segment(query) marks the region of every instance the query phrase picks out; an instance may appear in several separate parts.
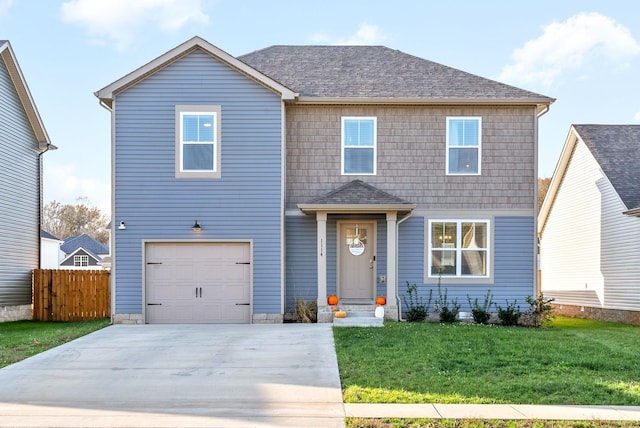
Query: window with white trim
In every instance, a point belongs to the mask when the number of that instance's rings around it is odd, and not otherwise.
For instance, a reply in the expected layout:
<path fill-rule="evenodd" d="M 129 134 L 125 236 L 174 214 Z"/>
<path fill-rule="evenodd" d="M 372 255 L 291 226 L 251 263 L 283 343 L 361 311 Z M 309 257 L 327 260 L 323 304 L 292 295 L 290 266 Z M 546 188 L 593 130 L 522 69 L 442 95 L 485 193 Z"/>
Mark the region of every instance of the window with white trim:
<path fill-rule="evenodd" d="M 176 178 L 220 178 L 220 120 L 221 110 L 220 106 L 176 106 Z"/>
<path fill-rule="evenodd" d="M 490 220 L 428 220 L 428 267 L 429 277 L 477 277 L 485 278 L 490 276 L 489 264 L 491 259 L 490 250 Z"/>
<path fill-rule="evenodd" d="M 376 175 L 377 141 L 377 117 L 342 117 L 342 130 L 341 134 L 342 142 L 342 175 Z"/>
<path fill-rule="evenodd" d="M 480 117 L 447 117 L 446 136 L 447 145 L 446 158 L 447 175 L 479 175 L 481 171 L 481 133 L 482 125 Z"/>
<path fill-rule="evenodd" d="M 75 255 L 74 258 L 74 266 L 77 267 L 87 267 L 88 265 L 88 255 Z"/>

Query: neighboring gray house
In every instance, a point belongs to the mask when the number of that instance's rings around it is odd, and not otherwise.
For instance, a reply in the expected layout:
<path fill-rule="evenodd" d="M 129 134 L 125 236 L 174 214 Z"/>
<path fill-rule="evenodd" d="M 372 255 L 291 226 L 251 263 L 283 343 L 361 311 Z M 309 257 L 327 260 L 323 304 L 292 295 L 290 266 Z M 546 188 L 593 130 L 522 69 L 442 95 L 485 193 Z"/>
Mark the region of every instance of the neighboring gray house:
<path fill-rule="evenodd" d="M 386 317 L 397 318 L 407 283 L 418 284 L 422 295 L 436 289 L 439 279 L 451 298 L 482 297 L 490 288 L 497 301 L 523 299 L 535 293 L 537 138 L 538 118 L 547 111 L 553 99 L 464 72 L 381 46 L 275 46 L 238 57 L 232 56 L 197 36 L 96 92 L 101 104 L 111 111 L 113 124 L 113 322 L 140 323 L 282 322 L 298 299 L 318 301 L 320 322 L 332 319 L 326 296 L 337 293 L 343 303 L 372 308 L 376 295 L 387 296 Z"/>
<path fill-rule="evenodd" d="M 103 267 L 101 263 L 105 257 L 109 255 L 109 249 L 104 245 L 85 233 L 76 237 L 67 238 L 60 248 L 63 254 L 60 264 L 60 269 L 102 269 Z"/>
<path fill-rule="evenodd" d="M 574 316 L 630 322 L 640 324 L 640 217 L 640 125 L 572 125 L 539 215 L 541 287 L 545 295 L 554 298 L 559 312 Z"/>
<path fill-rule="evenodd" d="M 32 316 L 31 306 L 32 300 L 31 274 L 33 269 L 38 269 L 40 261 L 40 217 L 42 198 L 42 153 L 55 148 L 50 141 L 9 41 L 0 40 L 0 321 L 28 319 Z"/>

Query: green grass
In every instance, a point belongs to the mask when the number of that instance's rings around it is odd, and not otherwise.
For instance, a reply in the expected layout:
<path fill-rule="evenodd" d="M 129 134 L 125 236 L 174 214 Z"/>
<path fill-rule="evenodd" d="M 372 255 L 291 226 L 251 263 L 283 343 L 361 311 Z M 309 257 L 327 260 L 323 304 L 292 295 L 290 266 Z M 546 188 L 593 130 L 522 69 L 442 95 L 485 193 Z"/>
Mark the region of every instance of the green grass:
<path fill-rule="evenodd" d="M 4 367 L 87 334 L 109 325 L 109 318 L 95 320 L 75 322 L 53 322 L 31 321 L 21 321 L 0 323 L 0 368 Z"/>
<path fill-rule="evenodd" d="M 564 421 L 542 420 L 506 420 L 442 419 L 435 420 L 431 419 L 396 419 L 392 418 L 378 419 L 368 419 L 346 418 L 346 428 L 628 428 L 640 426 L 640 422 L 626 421 Z"/>
<path fill-rule="evenodd" d="M 529 404 L 640 405 L 640 327 L 621 324 L 563 318 L 557 318 L 548 328 L 536 329 L 465 324 L 411 323 L 389 322 L 382 328 L 333 328 L 345 403 L 512 403 Z"/>

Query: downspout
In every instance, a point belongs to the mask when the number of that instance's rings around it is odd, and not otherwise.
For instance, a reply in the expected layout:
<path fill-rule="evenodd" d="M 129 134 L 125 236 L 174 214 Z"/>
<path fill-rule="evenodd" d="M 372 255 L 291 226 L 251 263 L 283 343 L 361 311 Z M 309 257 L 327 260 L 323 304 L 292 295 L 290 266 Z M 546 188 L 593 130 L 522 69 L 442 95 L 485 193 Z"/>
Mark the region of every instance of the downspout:
<path fill-rule="evenodd" d="M 399 229 L 400 224 L 408 219 L 413 216 L 413 211 L 410 211 L 408 215 L 404 217 L 396 223 L 396 263 L 395 261 L 396 267 L 396 280 L 395 278 L 396 288 L 395 292 L 396 296 L 396 300 L 398 308 L 398 321 L 403 321 L 402 318 L 401 300 L 400 300 L 398 292 L 399 286 L 398 278 L 399 276 L 398 261 Z"/>
<path fill-rule="evenodd" d="M 37 184 L 38 188 L 38 215 L 37 220 L 38 228 L 37 232 L 38 254 L 38 268 L 41 268 L 42 259 L 41 236 L 43 213 L 43 166 L 42 155 L 52 149 L 57 148 L 48 142 L 44 150 L 38 153 L 38 180 Z"/>
<path fill-rule="evenodd" d="M 538 196 L 538 180 L 534 179 L 534 222 L 535 240 L 534 238 L 535 245 L 534 249 L 535 261 L 534 274 L 533 272 L 534 280 L 534 288 L 533 292 L 536 297 L 540 295 L 541 291 L 540 276 L 539 274 L 540 270 L 540 237 L 538 233 L 538 218 L 539 210 L 537 194 Z M 536 172 L 539 164 L 539 131 L 538 133 L 539 125 L 539 119 L 550 110 L 550 105 L 546 105 L 543 110 L 537 113 L 536 120 L 535 129 L 536 137 L 535 158 Z"/>

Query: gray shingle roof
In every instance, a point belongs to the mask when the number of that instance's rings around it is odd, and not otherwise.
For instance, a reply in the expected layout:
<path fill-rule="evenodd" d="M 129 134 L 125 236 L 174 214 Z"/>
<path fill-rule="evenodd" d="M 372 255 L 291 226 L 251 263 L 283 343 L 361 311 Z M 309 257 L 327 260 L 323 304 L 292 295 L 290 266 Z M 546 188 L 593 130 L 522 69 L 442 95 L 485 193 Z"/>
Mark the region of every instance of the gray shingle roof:
<path fill-rule="evenodd" d="M 534 100 L 538 103 L 551 103 L 554 99 L 478 76 L 382 46 L 280 46 L 264 48 L 237 58 L 304 97 L 337 98 L 365 98 L 406 99 L 442 101 L 451 100 L 510 100 L 515 101 Z"/>
<path fill-rule="evenodd" d="M 591 152 L 626 206 L 630 210 L 640 207 L 640 125 L 573 125 L 579 135 Z"/>
<path fill-rule="evenodd" d="M 56 240 L 60 241 L 61 240 L 50 233 L 44 230 L 41 230 L 40 233 L 40 237 L 43 238 L 49 239 Z M 2 42 L 0 39 L 0 43 Z"/>
<path fill-rule="evenodd" d="M 411 203 L 403 199 L 390 194 L 379 189 L 360 180 L 354 180 L 322 196 L 309 201 L 309 204 L 316 205 L 396 205 L 401 204 L 412 205 Z"/>
<path fill-rule="evenodd" d="M 85 233 L 76 237 L 70 238 L 64 241 L 60 248 L 65 254 L 70 254 L 77 250 L 77 249 L 82 248 L 86 251 L 92 254 L 109 254 L 109 249 L 105 246 Z"/>

